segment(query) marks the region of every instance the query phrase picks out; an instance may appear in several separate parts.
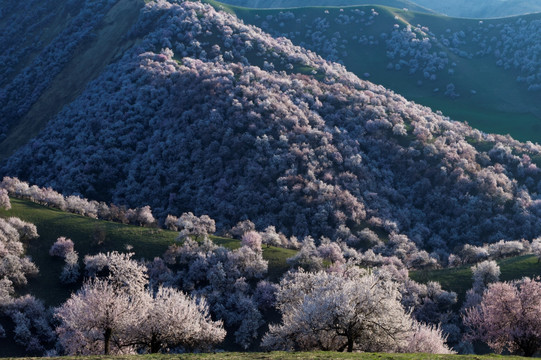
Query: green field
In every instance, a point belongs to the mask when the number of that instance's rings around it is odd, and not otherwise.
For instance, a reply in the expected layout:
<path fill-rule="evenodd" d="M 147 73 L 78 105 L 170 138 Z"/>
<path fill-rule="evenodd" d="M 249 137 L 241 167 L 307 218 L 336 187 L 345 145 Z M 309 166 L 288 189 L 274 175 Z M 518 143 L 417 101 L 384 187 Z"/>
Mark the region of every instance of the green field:
<path fill-rule="evenodd" d="M 27 221 L 34 223 L 37 227 L 40 238 L 29 241 L 27 248 L 27 253 L 41 270 L 36 278 L 31 278 L 28 285 L 24 290 L 43 300 L 50 306 L 56 306 L 63 302 L 79 285 L 73 286 L 67 286 L 60 283 L 59 278 L 63 265 L 63 260 L 51 257 L 48 253 L 51 246 L 59 236 L 65 236 L 74 240 L 75 250 L 79 253 L 81 264 L 84 255 L 116 250 L 126 252 L 126 245 L 132 246 L 136 259 L 144 258 L 150 260 L 157 256 L 161 256 L 171 244 L 176 242 L 178 232 L 152 228 L 146 228 L 93 219 L 41 206 L 26 200 L 12 199 L 12 210 L 0 210 L 0 217 L 15 216 Z M 265 248 L 263 255 L 269 262 L 269 277 L 276 281 L 289 267 L 285 260 L 294 255 L 296 251 L 273 247 Z M 231 249 L 238 248 L 241 243 L 237 240 L 213 236 L 213 241 L 218 244 Z"/>
<path fill-rule="evenodd" d="M 471 265 L 461 267 L 436 270 L 420 270 L 410 272 L 410 277 L 414 280 L 424 283 L 431 281 L 436 281 L 440 283 L 445 290 L 455 291 L 458 295 L 460 304 L 464 298 L 466 291 L 472 287 L 472 278 Z M 509 258 L 497 261 L 501 270 L 500 280 L 507 281 L 521 278 L 526 276 L 530 277 L 541 276 L 541 264 L 535 255 L 525 255 Z"/>
<path fill-rule="evenodd" d="M 49 208 L 22 199 L 12 199 L 12 210 L 0 210 L 0 217 L 15 216 L 35 224 L 41 237 L 28 242 L 27 253 L 40 269 L 39 276 L 31 279 L 25 290 L 44 300 L 49 305 L 54 306 L 63 302 L 76 287 L 66 286 L 60 283 L 59 278 L 63 264 L 63 260 L 51 257 L 48 253 L 49 249 L 59 236 L 66 236 L 74 241 L 76 250 L 80 255 L 81 262 L 84 255 L 116 250 L 125 252 L 127 244 L 132 246 L 137 259 L 143 258 L 150 260 L 163 254 L 168 246 L 176 242 L 177 232 L 153 228 L 146 228 L 93 219 Z M 461 299 L 472 284 L 470 265 L 465 267 L 435 270 L 421 270 L 409 272 L 412 279 L 421 282 L 434 281 L 441 282 L 443 289 L 455 291 Z M 541 264 L 534 255 L 526 255 L 497 261 L 501 268 L 501 280 L 510 280 L 528 276 L 541 276 Z M 289 269 L 286 259 L 297 253 L 293 250 L 274 247 L 264 247 L 264 258 L 269 261 L 269 278 L 274 281 L 278 281 L 282 274 Z M 213 241 L 230 249 L 238 248 L 241 243 L 237 240 L 213 236 Z"/>
<path fill-rule="evenodd" d="M 419 72 L 410 76 L 407 71 L 386 70 L 386 66 L 390 61 L 386 56 L 387 48 L 383 41 L 373 46 L 361 45 L 352 40 L 353 36 L 362 34 L 379 38 L 381 33 L 391 33 L 394 24 L 427 26 L 436 35 L 445 33 L 448 29 L 452 32 L 479 28 L 479 20 L 452 18 L 444 16 L 422 13 L 383 6 L 321 7 L 309 7 L 289 9 L 251 9 L 216 3 L 214 0 L 207 0 L 212 4 L 234 13 L 246 23 L 261 27 L 266 21 L 270 29 L 286 34 L 298 34 L 291 41 L 297 45 L 309 45 L 313 43 L 312 39 L 305 36 L 306 26 L 312 24 L 313 20 L 324 16 L 328 19 L 329 27 L 320 31 L 329 39 L 336 33 L 340 33 L 340 39 L 347 39 L 347 55 L 339 56 L 348 70 L 363 78 L 391 89 L 408 99 L 442 112 L 451 119 L 466 122 L 472 126 L 488 133 L 508 134 L 521 141 L 541 142 L 541 104 L 538 100 L 538 93 L 528 92 L 526 86 L 515 81 L 519 73 L 513 70 L 502 71 L 492 56 L 467 58 L 459 57 L 442 44 L 438 43 L 438 50 L 446 53 L 450 62 L 456 63 L 455 74 L 438 73 L 438 79 L 434 81 L 423 79 Z M 344 13 L 340 10 L 352 10 L 357 9 L 368 12 L 373 8 L 380 14 L 372 26 L 366 27 L 355 24 L 344 25 L 332 20 Z M 277 16 L 286 10 L 302 21 L 284 20 L 279 25 L 266 20 L 269 15 Z M 452 99 L 443 95 L 444 90 L 449 83 L 453 83 L 460 94 L 458 98 Z M 484 20 L 484 26 L 517 22 L 515 18 Z M 464 50 L 475 52 L 474 43 L 469 43 Z M 541 14 L 533 14 L 522 18 L 535 19 L 541 18 Z M 487 37 L 498 35 L 495 27 L 487 33 Z M 422 85 L 417 84 L 422 79 Z"/>
<path fill-rule="evenodd" d="M 12 199 L 12 210 L 0 210 L 0 217 L 16 216 L 33 223 L 37 226 L 40 237 L 27 243 L 27 252 L 40 269 L 39 275 L 35 278 L 30 279 L 28 286 L 21 290 L 28 292 L 45 301 L 48 306 L 56 306 L 63 302 L 79 285 L 67 286 L 60 283 L 59 277 L 63 264 L 62 260 L 50 256 L 47 251 L 59 236 L 67 236 L 74 241 L 76 249 L 82 257 L 86 254 L 116 250 L 125 251 L 127 245 L 132 246 L 137 258 L 151 259 L 156 256 L 162 255 L 169 245 L 175 243 L 178 233 L 160 229 L 146 228 L 93 219 L 41 206 L 26 200 Z M 322 353 L 224 353 L 205 355 L 159 357 L 145 356 L 145 358 L 184 359 L 336 359 L 452 359 L 459 357 L 441 357 L 414 355 L 363 354 L 362 357 L 345 354 L 320 352 Z M 458 268 L 426 271 L 411 271 L 410 276 L 418 282 L 439 281 L 444 289 L 457 292 L 459 296 L 459 304 L 463 299 L 465 293 L 472 285 L 470 266 Z M 510 280 L 528 276 L 541 275 L 541 264 L 533 254 L 498 261 L 502 271 L 501 280 Z M 264 247 L 264 256 L 269 262 L 269 277 L 275 282 L 289 268 L 286 259 L 294 255 L 296 251 L 272 247 Z M 237 240 L 213 236 L 215 242 L 228 248 L 238 248 L 241 243 Z M 22 349 L 16 347 L 6 353 L 1 348 L 7 349 L 13 345 L 6 342 L 6 338 L 0 340 L 0 354 L 20 354 Z M 482 359 L 494 357 L 462 357 L 466 359 Z M 89 357 L 88 359 L 102 359 L 105 357 Z M 124 359 L 133 357 L 118 357 Z"/>
<path fill-rule="evenodd" d="M 277 352 L 255 353 L 238 353 L 222 352 L 224 353 L 206 354 L 157 355 L 136 355 L 114 356 L 83 356 L 71 357 L 49 358 L 53 359 L 103 360 L 107 359 L 116 360 L 199 360 L 219 360 L 223 359 L 234 360 L 302 360 L 306 359 L 321 360 L 325 359 L 386 360 L 472 360 L 506 359 L 511 360 L 526 358 L 515 356 L 483 355 L 484 356 L 474 355 L 446 355 L 424 354 L 397 354 L 375 353 L 348 353 L 326 352 Z"/>

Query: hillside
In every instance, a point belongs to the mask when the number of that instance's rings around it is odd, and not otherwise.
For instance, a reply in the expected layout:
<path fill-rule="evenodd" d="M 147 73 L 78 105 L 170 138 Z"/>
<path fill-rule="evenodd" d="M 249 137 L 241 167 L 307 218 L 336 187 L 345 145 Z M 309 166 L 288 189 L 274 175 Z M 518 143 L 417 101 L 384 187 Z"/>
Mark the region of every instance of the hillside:
<path fill-rule="evenodd" d="M 541 12 L 541 4 L 535 0 L 479 0 L 475 1 L 461 0 L 416 0 L 415 3 L 429 8 L 439 13 L 454 17 L 477 18 L 490 18 L 511 16 L 516 15 L 520 15 L 537 12 Z"/>
<path fill-rule="evenodd" d="M 22 2 L 9 0 L 0 5 L 0 64 L 4 64 L 0 69 L 0 158 L 5 158 L 39 132 L 51 118 L 80 94 L 88 82 L 97 76 L 111 62 L 118 59 L 128 47 L 133 46 L 133 41 L 126 41 L 125 35 L 137 19 L 140 9 L 144 4 L 144 0 L 104 0 L 89 2 L 84 0 L 40 1 L 31 0 Z"/>
<path fill-rule="evenodd" d="M 93 219 L 42 206 L 26 200 L 11 199 L 12 209 L 8 210 L 0 210 L 0 217 L 15 216 L 36 225 L 40 238 L 30 242 L 26 252 L 33 260 L 40 270 L 38 277 L 30 279 L 25 291 L 32 294 L 41 299 L 49 306 L 57 306 L 67 298 L 71 292 L 78 288 L 79 284 L 72 286 L 66 286 L 59 281 L 59 276 L 64 262 L 60 259 L 54 259 L 49 254 L 49 250 L 58 237 L 64 236 L 73 240 L 75 244 L 75 250 L 80 254 L 95 254 L 99 252 L 119 251 L 124 253 L 128 245 L 137 259 L 153 260 L 156 256 L 162 256 L 171 244 L 177 243 L 178 232 L 154 228 L 147 228 Z M 276 282 L 289 267 L 284 260 L 294 255 L 296 251 L 273 247 L 266 247 L 263 253 L 264 258 L 269 261 L 269 277 Z M 217 244 L 230 249 L 238 248 L 241 243 L 237 240 L 213 236 L 212 240 Z"/>
<path fill-rule="evenodd" d="M 420 6 L 413 1 L 403 0 L 314 0 L 293 0 L 295 1 L 287 0 L 226 0 L 222 3 L 249 8 L 289 8 L 315 6 L 343 6 L 366 5 L 380 5 L 398 8 L 407 8 L 412 11 L 431 12 L 428 8 Z"/>
<path fill-rule="evenodd" d="M 349 239 L 357 237 L 366 226 L 386 235 L 401 233 L 418 248 L 437 251 L 442 261 L 455 245 L 535 237 L 539 235 L 537 182 L 541 175 L 537 165 L 541 147 L 496 135 L 487 135 L 409 101 L 387 89 L 356 77 L 342 66 L 327 61 L 285 39 L 275 39 L 255 27 L 244 25 L 236 17 L 200 3 L 186 2 L 179 4 L 150 2 L 130 33 L 139 43 L 86 87 L 85 92 L 53 119 L 42 132 L 4 165 L 3 173 L 53 187 L 65 193 L 79 193 L 91 198 L 134 207 L 149 204 L 162 222 L 166 215 L 191 211 L 212 216 L 223 231 L 248 217 L 260 229 L 273 225 L 287 235 Z M 361 9 L 351 9 L 375 27 L 380 16 L 392 16 L 391 10 L 361 14 Z"/>
<path fill-rule="evenodd" d="M 503 17 L 541 12 L 541 5 L 538 1 L 532 0 L 479 0 L 475 1 L 461 0 L 417 0 L 413 1 L 401 0 L 299 0 L 292 1 L 282 0 L 225 0 L 221 2 L 232 5 L 253 8 L 285 8 L 319 6 L 349 6 L 364 5 L 379 6 L 379 5 L 392 7 L 400 9 L 406 8 L 412 11 L 431 13 L 437 13 L 448 16 L 455 17 L 477 19 L 481 19 Z"/>
<path fill-rule="evenodd" d="M 541 64 L 538 46 L 541 32 L 540 22 L 541 14 L 510 18 L 480 21 L 443 17 L 384 7 L 362 6 L 343 8 L 309 8 L 282 10 L 270 10 L 229 8 L 246 22 L 260 27 L 274 36 L 285 36 L 297 45 L 307 48 L 332 61 L 338 61 L 358 76 L 384 86 L 416 102 L 440 111 L 454 120 L 464 121 L 476 128 L 489 133 L 509 134 L 520 141 L 541 142 L 541 134 L 538 130 L 541 119 L 541 107 L 538 101 Z"/>

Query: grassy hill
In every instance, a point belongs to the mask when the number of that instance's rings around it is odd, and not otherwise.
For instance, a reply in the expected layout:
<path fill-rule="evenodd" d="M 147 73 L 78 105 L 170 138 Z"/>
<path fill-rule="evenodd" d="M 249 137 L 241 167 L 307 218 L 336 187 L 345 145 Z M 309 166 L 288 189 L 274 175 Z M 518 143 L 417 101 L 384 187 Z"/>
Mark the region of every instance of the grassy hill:
<path fill-rule="evenodd" d="M 331 7 L 310 7 L 291 9 L 247 9 L 227 5 L 227 8 L 246 22 L 261 27 L 275 36 L 289 37 L 294 43 L 308 48 L 330 59 L 342 62 L 346 68 L 361 77 L 391 89 L 411 100 L 440 111 L 454 120 L 464 121 L 483 131 L 510 135 L 521 141 L 541 142 L 541 105 L 538 101 L 538 92 L 529 91 L 526 85 L 515 80 L 521 75 L 520 70 L 511 68 L 506 70 L 496 64 L 496 58 L 491 54 L 480 54 L 481 48 L 480 42 L 489 42 L 494 38 L 499 39 L 503 27 L 516 25 L 517 18 L 494 19 L 481 22 L 477 20 L 452 18 L 409 11 L 383 6 L 355 6 L 343 8 Z M 399 32 L 411 26 L 418 40 L 428 38 L 432 47 L 427 53 L 438 54 L 446 61 L 444 68 L 435 70 L 435 80 L 426 79 L 421 68 L 411 75 L 407 64 L 400 70 L 386 68 L 391 63 L 395 66 L 401 60 L 408 62 L 413 58 L 407 54 L 390 59 L 388 55 L 389 47 L 385 42 L 392 34 L 395 24 L 399 24 Z M 454 85 L 456 95 L 445 96 L 446 89 L 449 84 Z M 541 13 L 522 17 L 530 22 L 541 18 Z M 371 9 L 375 9 L 377 15 L 369 20 Z M 354 19 L 347 22 L 343 21 L 344 15 Z M 457 37 L 459 45 L 453 45 L 453 39 Z M 221 5 L 211 0 L 216 7 Z M 535 46 L 533 39 L 530 45 Z"/>
<path fill-rule="evenodd" d="M 232 5 L 251 8 L 288 8 L 314 6 L 344 6 L 367 5 L 381 5 L 399 8 L 408 8 L 409 10 L 432 13 L 433 12 L 426 7 L 421 6 L 412 1 L 404 0 L 293 0 L 295 1 L 287 0 L 225 0 L 222 2 Z"/>
<path fill-rule="evenodd" d="M 51 257 L 48 253 L 49 249 L 59 236 L 66 236 L 74 241 L 76 250 L 82 258 L 85 254 L 91 254 L 116 250 L 125 252 L 127 244 L 131 246 L 136 258 L 152 259 L 163 254 L 169 245 L 175 243 L 178 233 L 173 231 L 127 225 L 85 217 L 49 208 L 22 199 L 12 199 L 12 210 L 0 210 L 0 217 L 15 216 L 33 223 L 37 226 L 40 237 L 28 243 L 27 252 L 40 269 L 40 273 L 36 278 L 30 279 L 29 284 L 25 290 L 44 300 L 48 305 L 55 306 L 64 301 L 79 285 L 67 286 L 60 283 L 59 278 L 63 264 L 62 260 Z M 421 282 L 436 281 L 441 283 L 444 289 L 457 292 L 461 298 L 472 285 L 470 265 L 465 267 L 436 270 L 411 271 L 410 276 L 415 280 Z M 526 255 L 497 261 L 501 268 L 501 280 L 512 280 L 527 276 L 541 276 L 541 264 L 534 255 Z M 272 247 L 264 247 L 264 258 L 269 261 L 269 277 L 276 282 L 289 267 L 285 260 L 295 254 L 294 250 Z M 240 244 L 239 240 L 212 236 L 213 242 L 231 249 L 238 248 Z"/>
<path fill-rule="evenodd" d="M 472 287 L 472 278 L 471 265 L 461 267 L 428 271 L 424 270 L 414 271 L 410 272 L 410 277 L 417 281 L 425 283 L 429 281 L 435 281 L 440 283 L 444 289 L 454 291 L 458 294 L 460 304 L 464 298 L 466 291 Z M 521 278 L 526 276 L 530 277 L 541 276 L 541 264 L 536 256 L 532 255 L 525 255 L 504 259 L 497 261 L 501 270 L 500 280 L 504 281 L 508 281 Z"/>
<path fill-rule="evenodd" d="M 398 8 L 408 8 L 408 10 L 431 13 L 437 13 L 453 17 L 472 18 L 491 18 L 502 17 L 526 14 L 541 11 L 541 5 L 538 1 L 532 0 L 479 0 L 475 1 L 463 0 L 417 0 L 413 1 L 401 0 L 299 0 L 292 1 L 290 0 L 224 0 L 223 2 L 231 5 L 254 8 L 285 8 L 315 6 L 344 6 L 367 5 L 380 5 Z"/>
<path fill-rule="evenodd" d="M 50 306 L 56 306 L 63 302 L 80 284 L 73 286 L 67 286 L 60 283 L 59 278 L 63 264 L 63 260 L 51 257 L 48 253 L 49 249 L 59 236 L 64 236 L 72 239 L 82 261 L 83 255 L 116 250 L 127 253 L 126 246 L 130 244 L 137 260 L 143 258 L 150 260 L 157 256 L 161 256 L 171 244 L 174 244 L 179 232 L 150 228 L 146 228 L 93 219 L 41 206 L 28 201 L 17 199 L 12 199 L 12 210 L 0 210 L 0 217 L 15 216 L 35 224 L 40 237 L 29 242 L 27 251 L 41 271 L 36 278 L 31 278 L 28 285 L 24 290 L 43 300 Z M 264 258 L 269 261 L 269 277 L 276 281 L 289 267 L 285 260 L 294 255 L 295 251 L 281 248 L 270 247 L 264 249 Z M 218 244 L 231 249 L 238 248 L 241 243 L 237 240 L 213 236 L 212 240 Z"/>
<path fill-rule="evenodd" d="M 425 6 L 437 12 L 451 16 L 474 18 L 490 18 L 517 15 L 541 11 L 541 4 L 535 0 L 479 0 L 475 1 L 463 0 L 416 0 L 415 2 L 421 6 Z"/>

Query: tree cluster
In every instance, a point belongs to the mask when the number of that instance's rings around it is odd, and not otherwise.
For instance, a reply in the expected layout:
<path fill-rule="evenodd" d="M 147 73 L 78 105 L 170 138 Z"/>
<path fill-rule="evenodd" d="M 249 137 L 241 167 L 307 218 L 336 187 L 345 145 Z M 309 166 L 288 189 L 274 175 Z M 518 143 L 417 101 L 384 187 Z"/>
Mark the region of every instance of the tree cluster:
<path fill-rule="evenodd" d="M 55 310 L 55 316 L 61 323 L 56 329 L 60 343 L 65 353 L 73 355 L 132 353 L 136 351 L 155 353 L 168 350 L 179 346 L 189 351 L 210 349 L 213 345 L 221 342 L 225 336 L 221 321 L 212 321 L 208 312 L 208 308 L 204 300 L 191 298 L 176 289 L 159 287 L 155 292 L 148 289 L 117 285 L 125 280 L 116 278 L 119 273 L 112 273 L 107 279 L 99 278 L 85 282 L 80 290 L 74 294 L 61 306 Z M 144 279 L 143 273 L 139 273 L 140 280 Z"/>
<path fill-rule="evenodd" d="M 92 218 L 142 226 L 153 226 L 157 225 L 157 221 L 152 214 L 150 206 L 144 206 L 133 209 L 97 201 L 87 199 L 77 195 L 73 195 L 65 196 L 49 187 L 39 187 L 35 185 L 31 185 L 16 178 L 5 176 L 0 184 L 0 203 L 8 204 L 9 196 L 25 199 L 36 203 L 42 205 L 85 216 Z"/>
<path fill-rule="evenodd" d="M 254 241 L 247 239 L 250 235 L 257 238 L 258 235 L 249 233 L 244 236 L 242 246 L 235 250 L 228 250 L 223 247 L 216 245 L 207 237 L 199 244 L 188 236 L 181 245 L 172 245 L 164 255 L 164 259 L 156 259 L 149 265 L 152 283 L 178 287 L 183 290 L 206 298 L 211 312 L 217 318 L 223 320 L 226 327 L 234 332 L 235 342 L 245 348 L 249 348 L 258 337 L 258 331 L 263 322 L 261 310 L 270 306 L 273 292 L 271 286 L 265 283 L 255 286 L 264 278 L 268 268 L 268 262 L 263 259 L 261 243 L 258 239 Z"/>
<path fill-rule="evenodd" d="M 277 305 L 282 314 L 282 322 L 278 325 L 271 325 L 268 332 L 263 339 L 263 346 L 274 349 L 293 350 L 318 350 L 386 352 L 422 352 L 452 353 L 445 343 L 445 338 L 439 329 L 421 324 L 413 320 L 400 303 L 400 295 L 397 284 L 387 278 L 372 274 L 363 274 L 360 270 L 353 268 L 342 274 L 330 274 L 325 272 L 307 273 L 302 271 L 291 273 L 280 282 L 280 288 L 277 294 Z"/>

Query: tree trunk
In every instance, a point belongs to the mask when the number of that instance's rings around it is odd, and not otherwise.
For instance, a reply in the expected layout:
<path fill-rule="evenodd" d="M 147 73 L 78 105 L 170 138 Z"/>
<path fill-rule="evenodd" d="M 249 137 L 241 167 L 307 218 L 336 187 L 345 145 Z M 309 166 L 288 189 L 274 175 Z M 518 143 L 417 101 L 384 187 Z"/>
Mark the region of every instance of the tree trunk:
<path fill-rule="evenodd" d="M 106 328 L 104 334 L 104 353 L 105 355 L 109 355 L 110 351 L 110 342 L 112 335 L 112 329 L 110 328 Z"/>
<path fill-rule="evenodd" d="M 349 337 L 348 336 L 347 351 L 348 352 L 353 352 L 353 347 L 354 343 L 353 338 Z"/>
<path fill-rule="evenodd" d="M 525 357 L 531 357 L 537 352 L 538 348 L 538 343 L 537 338 L 529 338 L 527 339 L 522 339 L 522 341 L 518 342 L 516 342 L 518 346 L 523 352 Z"/>
<path fill-rule="evenodd" d="M 150 349 L 150 353 L 154 354 L 159 352 L 161 349 L 161 342 L 159 341 L 158 340 L 155 334 L 153 334 L 151 340 Z"/>
<path fill-rule="evenodd" d="M 535 353 L 535 351 L 531 351 L 531 349 L 526 350 L 524 352 L 524 356 L 527 357 L 532 357 Z"/>
<path fill-rule="evenodd" d="M 532 357 L 536 352 L 537 348 L 535 347 L 528 347 L 524 349 L 523 348 L 524 356 L 527 357 Z"/>

